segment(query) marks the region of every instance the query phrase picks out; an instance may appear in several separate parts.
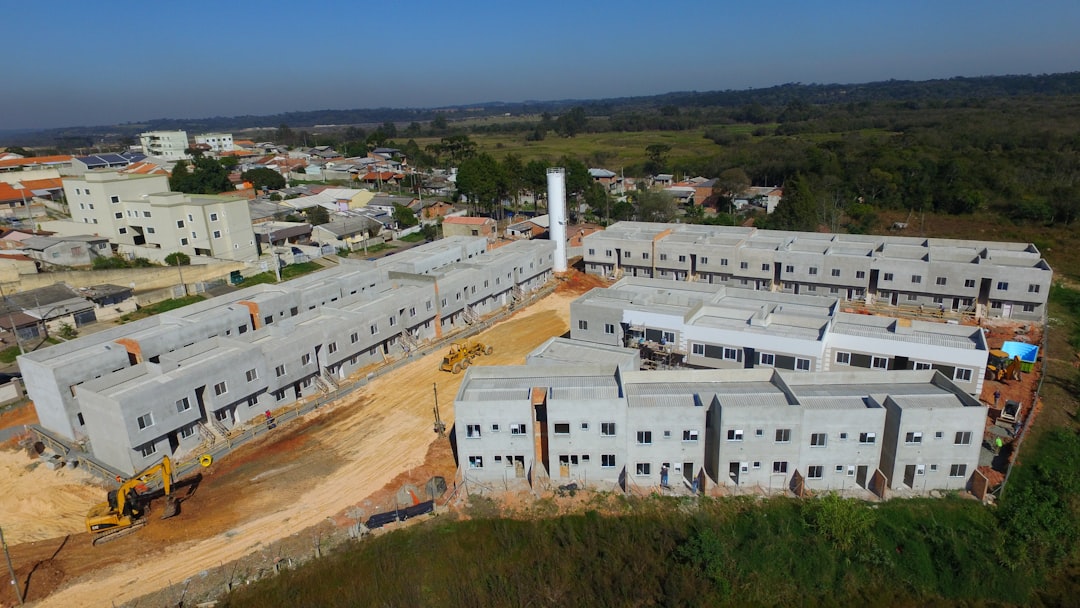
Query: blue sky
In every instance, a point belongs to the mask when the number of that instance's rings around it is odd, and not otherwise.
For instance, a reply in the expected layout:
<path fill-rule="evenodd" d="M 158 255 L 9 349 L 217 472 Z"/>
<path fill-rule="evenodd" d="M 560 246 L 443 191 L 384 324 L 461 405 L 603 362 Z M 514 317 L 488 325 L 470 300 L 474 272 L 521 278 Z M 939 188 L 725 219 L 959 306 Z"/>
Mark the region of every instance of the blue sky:
<path fill-rule="evenodd" d="M 266 114 L 297 110 L 391 107 L 433 107 L 465 103 L 647 95 L 672 91 L 758 88 L 790 82 L 827 83 L 1074 71 L 1080 69 L 1080 3 L 1075 0 L 987 0 L 885 1 L 809 0 L 668 2 L 553 0 L 543 3 L 508 1 L 435 2 L 277 1 L 99 2 L 25 1 L 5 3 L 5 31 L 11 34 L 0 78 L 0 129 L 110 124 L 150 119 Z"/>

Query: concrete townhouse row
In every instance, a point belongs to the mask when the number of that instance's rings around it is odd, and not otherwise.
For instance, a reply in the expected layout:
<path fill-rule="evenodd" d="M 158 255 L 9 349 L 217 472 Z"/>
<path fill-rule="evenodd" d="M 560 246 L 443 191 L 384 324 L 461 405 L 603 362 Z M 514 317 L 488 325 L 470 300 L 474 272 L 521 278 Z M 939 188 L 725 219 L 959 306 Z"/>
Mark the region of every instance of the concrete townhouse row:
<path fill-rule="evenodd" d="M 455 431 L 461 471 L 466 480 L 495 485 L 516 478 L 534 481 L 548 477 L 555 483 L 616 484 L 648 490 L 661 485 L 703 489 L 713 484 L 731 487 L 824 491 L 862 488 L 882 494 L 886 488 L 906 494 L 965 488 L 976 470 L 986 409 L 936 370 L 797 374 L 776 369 L 630 372 L 632 354 L 616 354 L 613 347 L 599 346 L 574 364 L 569 356 L 540 366 L 534 359 L 522 367 L 482 367 L 469 369 L 455 399 Z"/>
<path fill-rule="evenodd" d="M 618 222 L 604 231 L 588 235 L 583 242 L 586 272 L 610 276 L 621 275 L 713 283 L 756 290 L 832 296 L 843 299 L 895 305 L 925 306 L 935 310 L 966 311 L 982 316 L 1042 320 L 1053 272 L 1034 244 L 908 237 L 770 231 L 753 228 L 629 222 Z"/>
<path fill-rule="evenodd" d="M 937 369 L 972 396 L 981 393 L 989 349 L 981 328 L 841 312 L 839 298 L 736 289 L 716 284 L 625 277 L 608 288 L 595 288 L 571 303 L 571 338 L 615 346 L 636 346 L 643 343 L 678 355 L 685 366 L 722 369 L 775 368 L 807 372 L 842 371 L 861 368 L 879 371 Z"/>
<path fill-rule="evenodd" d="M 357 371 L 473 323 L 482 315 L 512 305 L 550 280 L 554 245 L 546 241 L 522 242 L 488 252 L 485 239 L 458 237 L 439 241 L 377 261 L 342 260 L 339 266 L 280 284 L 258 285 L 21 356 L 19 360 L 28 393 L 34 401 L 43 427 L 73 442 L 83 442 L 96 458 L 120 471 L 131 473 L 157 461 L 164 455 L 174 456 L 195 448 L 210 435 L 224 433 L 266 412 L 328 388 Z"/>

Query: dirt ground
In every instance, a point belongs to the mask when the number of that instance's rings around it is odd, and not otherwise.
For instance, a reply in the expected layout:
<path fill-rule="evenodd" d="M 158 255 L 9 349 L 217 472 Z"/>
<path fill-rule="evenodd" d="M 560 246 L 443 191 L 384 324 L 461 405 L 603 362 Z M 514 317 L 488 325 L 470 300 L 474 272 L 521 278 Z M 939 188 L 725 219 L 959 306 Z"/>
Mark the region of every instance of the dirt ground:
<path fill-rule="evenodd" d="M 180 515 L 160 521 L 160 500 L 153 503 L 146 527 L 131 535 L 94 548 L 89 534 L 83 531 L 85 511 L 104 498 L 104 490 L 80 479 L 67 479 L 76 471 L 24 471 L 33 461 L 23 453 L 0 451 L 0 473 L 4 476 L 0 504 L 5 532 L 19 530 L 20 541 L 11 541 L 11 556 L 26 599 L 55 607 L 119 605 L 160 589 L 205 575 L 207 570 L 267 549 L 272 542 L 290 538 L 309 545 L 313 525 L 346 525 L 394 507 L 397 490 L 406 483 L 421 487 L 434 474 L 452 481 L 456 470 L 448 440 L 432 432 L 435 385 L 443 420 L 453 423 L 453 399 L 463 376 L 437 371 L 442 354 L 440 350 L 377 379 L 348 397 L 311 413 L 300 423 L 281 427 L 205 469 L 200 479 L 183 480 L 175 495 L 181 499 Z M 475 365 L 522 365 L 526 354 L 551 337 L 568 331 L 569 302 L 601 282 L 572 273 L 568 280 L 561 280 L 555 293 L 484 332 L 478 338 L 494 347 L 494 354 L 477 359 Z M 13 588 L 6 584 L 0 591 L 0 606 L 16 606 Z"/>

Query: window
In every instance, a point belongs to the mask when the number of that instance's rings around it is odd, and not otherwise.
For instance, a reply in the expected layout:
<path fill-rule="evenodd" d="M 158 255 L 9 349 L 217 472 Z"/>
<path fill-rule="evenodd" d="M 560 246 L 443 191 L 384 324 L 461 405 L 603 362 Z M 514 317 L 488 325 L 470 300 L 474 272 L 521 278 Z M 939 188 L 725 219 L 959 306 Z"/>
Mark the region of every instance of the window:
<path fill-rule="evenodd" d="M 772 470 L 773 474 L 786 474 L 788 469 L 788 461 L 774 461 L 772 465 Z"/>
<path fill-rule="evenodd" d="M 756 429 L 755 432 L 755 437 L 762 438 L 764 435 L 764 430 L 762 429 Z"/>
<path fill-rule="evenodd" d="M 683 441 L 698 441 L 699 437 L 699 430 L 683 430 Z"/>
<path fill-rule="evenodd" d="M 651 431 L 637 431 L 637 443 L 643 445 L 652 444 L 652 436 Z"/>
<path fill-rule="evenodd" d="M 859 270 L 857 271 L 856 272 L 856 279 L 861 279 L 865 278 L 865 271 Z"/>
<path fill-rule="evenodd" d="M 188 245 L 188 240 L 186 237 L 180 239 L 180 243 L 183 247 L 184 246 Z"/>
<path fill-rule="evenodd" d="M 775 433 L 775 442 L 780 443 L 786 443 L 790 442 L 791 429 L 777 429 Z"/>
<path fill-rule="evenodd" d="M 645 476 L 650 475 L 651 471 L 651 463 L 636 463 L 636 475 L 641 476 Z"/>
<path fill-rule="evenodd" d="M 210 220 L 213 221 L 218 221 L 218 214 L 216 213 L 210 213 L 209 216 Z"/>
<path fill-rule="evenodd" d="M 840 277 L 841 273 L 840 269 L 831 269 L 831 276 L 834 277 Z"/>
<path fill-rule="evenodd" d="M 744 433 L 742 429 L 729 429 L 727 432 L 727 441 L 742 441 Z"/>
<path fill-rule="evenodd" d="M 469 456 L 469 464 L 470 468 L 483 468 L 483 460 L 482 456 Z"/>
<path fill-rule="evenodd" d="M 185 397 L 180 399 L 175 402 L 177 412 L 181 413 L 190 409 L 190 403 L 188 397 Z"/>
<path fill-rule="evenodd" d="M 969 431 L 963 431 L 961 432 L 956 432 L 954 439 L 954 445 L 970 445 L 972 433 Z"/>
<path fill-rule="evenodd" d="M 964 382 L 970 382 L 972 378 L 972 370 L 965 368 L 956 368 L 954 372 L 954 380 Z"/>
<path fill-rule="evenodd" d="M 177 224 L 177 228 L 181 229 L 184 228 L 184 224 L 183 220 L 179 220 L 175 223 Z"/>
<path fill-rule="evenodd" d="M 796 364 L 796 369 L 802 371 L 810 371 L 810 360 L 808 359 L 797 358 L 795 362 Z"/>
<path fill-rule="evenodd" d="M 180 429 L 180 433 L 179 433 L 181 440 L 192 436 L 195 434 L 195 426 L 188 426 Z"/>
<path fill-rule="evenodd" d="M 610 335 L 616 334 L 615 333 L 615 328 L 614 324 L 605 324 L 605 334 Z"/>
<path fill-rule="evenodd" d="M 1003 291 L 1008 290 L 1008 282 L 1000 281 L 997 284 L 997 290 L 1001 290 Z"/>
<path fill-rule="evenodd" d="M 823 466 L 819 465 L 811 465 L 808 468 L 807 479 L 823 479 Z"/>
<path fill-rule="evenodd" d="M 681 263 L 686 262 L 686 256 L 684 255 L 679 255 L 678 257 L 678 261 Z"/>
<path fill-rule="evenodd" d="M 147 413 L 143 415 L 138 417 L 137 421 L 139 429 L 145 429 L 153 425 L 153 419 L 151 413 Z"/>
<path fill-rule="evenodd" d="M 140 449 L 140 454 L 144 457 L 148 457 L 156 453 L 157 449 L 155 444 L 149 444 Z"/>
<path fill-rule="evenodd" d="M 872 368 L 875 369 L 888 370 L 888 358 L 878 357 L 872 357 Z"/>
<path fill-rule="evenodd" d="M 467 424 L 467 438 L 477 438 L 481 437 L 481 425 L 477 424 Z"/>
<path fill-rule="evenodd" d="M 759 364 L 765 366 L 773 366 L 775 362 L 775 358 L 774 354 L 768 353 L 759 353 Z"/>
<path fill-rule="evenodd" d="M 1024 313 L 1025 312 L 1034 312 L 1036 307 L 1036 305 L 1032 304 L 1024 304 L 1022 308 Z"/>
<path fill-rule="evenodd" d="M 511 428 L 511 435 L 524 435 L 526 432 L 526 426 L 523 422 L 519 424 L 512 424 L 510 428 Z"/>
<path fill-rule="evenodd" d="M 724 347 L 723 352 L 723 358 L 726 360 L 736 361 L 741 360 L 742 356 L 742 351 L 734 348 Z"/>
<path fill-rule="evenodd" d="M 860 434 L 859 440 L 860 444 L 872 444 L 876 443 L 876 433 L 870 432 L 864 432 Z"/>
<path fill-rule="evenodd" d="M 976 284 L 975 280 L 971 279 L 966 279 L 964 283 L 964 287 L 967 288 L 974 288 Z"/>
<path fill-rule="evenodd" d="M 191 237 L 192 239 L 196 239 L 198 238 L 197 233 L 196 231 L 191 231 Z"/>
<path fill-rule="evenodd" d="M 705 349 L 704 344 L 692 343 L 691 347 L 693 356 L 694 355 L 704 356 Z"/>
<path fill-rule="evenodd" d="M 769 271 L 770 269 L 770 264 L 766 263 L 763 263 L 761 267 L 762 271 Z"/>
<path fill-rule="evenodd" d="M 927 370 L 932 369 L 931 363 L 915 361 L 914 364 L 914 370 Z"/>
<path fill-rule="evenodd" d="M 217 239 L 221 238 L 221 232 L 217 230 L 216 230 L 214 231 L 213 232 L 213 238 Z"/>
<path fill-rule="evenodd" d="M 584 422 L 580 423 L 580 429 L 583 431 L 588 431 L 589 429 L 589 423 L 587 422 Z"/>
<path fill-rule="evenodd" d="M 883 278 L 884 281 L 892 281 L 893 279 L 893 273 L 884 273 Z"/>
<path fill-rule="evenodd" d="M 906 297 L 907 301 L 917 301 L 919 295 L 915 294 L 907 294 Z"/>
<path fill-rule="evenodd" d="M 500 425 L 496 423 L 491 425 L 491 431 L 494 432 L 499 432 L 500 428 Z"/>
<path fill-rule="evenodd" d="M 836 352 L 836 363 L 839 365 L 850 365 L 851 353 L 847 352 Z"/>
<path fill-rule="evenodd" d="M 328 354 L 332 354 L 336 353 L 338 349 L 337 345 L 335 340 L 335 342 L 331 342 L 328 346 Z"/>
<path fill-rule="evenodd" d="M 225 394 L 227 391 L 227 387 L 225 381 L 214 384 L 214 389 L 215 395 L 218 396 Z"/>
<path fill-rule="evenodd" d="M 614 436 L 616 427 L 614 422 L 602 422 L 601 425 L 601 436 Z"/>
<path fill-rule="evenodd" d="M 151 216 L 151 212 L 149 211 L 145 211 L 144 210 L 143 215 L 146 218 L 150 218 Z"/>
<path fill-rule="evenodd" d="M 645 252 L 643 252 L 642 255 L 642 259 L 647 260 L 649 259 L 649 253 Z"/>
<path fill-rule="evenodd" d="M 1039 293 L 1040 291 L 1040 285 L 1036 284 L 1029 284 L 1028 288 L 1028 292 L 1031 293 Z"/>
<path fill-rule="evenodd" d="M 659 254 L 659 260 L 662 261 L 666 261 L 667 259 L 667 255 L 666 253 L 663 253 Z"/>
<path fill-rule="evenodd" d="M 615 468 L 615 454 L 603 454 L 601 457 L 601 464 L 602 468 Z"/>
<path fill-rule="evenodd" d="M 193 216 L 192 214 L 187 214 L 187 219 L 189 222 L 193 222 L 194 221 Z"/>
<path fill-rule="evenodd" d="M 284 365 L 280 365 L 276 366 L 275 371 L 276 377 L 280 377 L 285 375 L 286 371 L 286 369 Z"/>
<path fill-rule="evenodd" d="M 844 467 L 844 465 L 835 465 L 835 472 L 838 473 L 843 473 Z"/>
<path fill-rule="evenodd" d="M 966 464 L 951 464 L 950 467 L 949 477 L 966 477 Z"/>
<path fill-rule="evenodd" d="M 839 439 L 842 440 L 847 440 L 848 438 L 848 433 L 846 432 L 843 432 L 839 433 Z"/>
<path fill-rule="evenodd" d="M 378 329 L 377 324 L 371 324 L 369 328 L 371 334 L 374 335 L 378 333 Z"/>
<path fill-rule="evenodd" d="M 664 430 L 663 432 L 663 436 L 666 440 L 667 439 L 671 437 L 671 431 L 669 430 Z"/>
<path fill-rule="evenodd" d="M 579 330 L 587 330 L 588 326 L 587 321 L 585 320 L 579 320 L 578 322 L 578 326 Z"/>
<path fill-rule="evenodd" d="M 947 278 L 945 277 L 937 277 L 935 281 L 937 286 L 945 286 L 947 283 Z"/>
<path fill-rule="evenodd" d="M 740 269 L 744 269 L 742 270 L 748 269 L 748 262 L 747 262 L 743 261 L 745 262 L 740 262 Z"/>
<path fill-rule="evenodd" d="M 350 336 L 350 342 L 353 343 L 357 343 L 359 339 L 359 335 L 358 332 L 353 332 Z"/>
<path fill-rule="evenodd" d="M 846 469 L 846 475 L 850 477 L 854 477 L 856 472 L 856 467 L 853 465 L 848 465 Z"/>
<path fill-rule="evenodd" d="M 119 234 L 127 234 L 127 228 L 125 227 L 120 227 L 118 230 Z"/>
<path fill-rule="evenodd" d="M 935 439 L 942 439 L 944 434 L 943 431 L 936 431 L 935 434 Z"/>
<path fill-rule="evenodd" d="M 911 280 L 912 284 L 920 284 L 922 279 L 921 275 L 912 275 Z"/>
<path fill-rule="evenodd" d="M 813 433 L 811 436 L 810 443 L 811 447 L 825 447 L 827 443 L 827 433 Z"/>
<path fill-rule="evenodd" d="M 757 470 L 761 468 L 761 461 L 754 461 L 752 464 L 753 469 Z"/>
<path fill-rule="evenodd" d="M 589 248 L 588 251 L 588 253 L 590 256 L 595 255 L 595 249 L 593 248 Z"/>
<path fill-rule="evenodd" d="M 671 343 L 675 341 L 675 335 L 673 332 L 663 331 L 662 334 L 662 342 L 667 343 Z"/>
<path fill-rule="evenodd" d="M 558 435 L 568 435 L 570 432 L 570 423 L 554 423 L 554 433 Z"/>
<path fill-rule="evenodd" d="M 150 234 L 155 234 L 155 228 L 153 227 L 147 227 L 147 233 Z"/>
<path fill-rule="evenodd" d="M 123 217 L 121 212 L 116 212 L 114 215 L 115 219 L 122 219 L 122 217 Z"/>
<path fill-rule="evenodd" d="M 785 265 L 784 272 L 787 273 L 793 273 L 794 271 L 794 266 L 792 265 Z"/>
<path fill-rule="evenodd" d="M 907 432 L 905 435 L 905 444 L 921 444 L 923 436 L 922 432 Z"/>
<path fill-rule="evenodd" d="M 930 471 L 933 472 L 937 472 L 938 468 L 938 465 L 936 464 L 931 464 L 930 467 Z"/>
<path fill-rule="evenodd" d="M 247 370 L 246 374 L 246 378 L 248 382 L 254 381 L 258 378 L 257 369 L 253 369 Z"/>
<path fill-rule="evenodd" d="M 809 267 L 807 272 L 811 275 L 816 275 L 818 271 L 818 267 Z"/>
<path fill-rule="evenodd" d="M 626 258 L 630 258 L 631 256 L 631 252 L 629 251 L 624 251 L 624 253 L 623 257 Z"/>

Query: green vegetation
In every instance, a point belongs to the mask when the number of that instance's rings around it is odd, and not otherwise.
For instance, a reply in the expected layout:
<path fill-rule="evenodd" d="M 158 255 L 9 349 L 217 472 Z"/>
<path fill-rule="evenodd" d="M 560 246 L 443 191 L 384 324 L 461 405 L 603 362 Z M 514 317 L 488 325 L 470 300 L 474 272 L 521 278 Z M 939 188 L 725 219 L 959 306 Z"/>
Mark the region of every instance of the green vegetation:
<path fill-rule="evenodd" d="M 173 266 L 190 265 L 190 256 L 183 252 L 177 252 L 169 253 L 164 259 L 165 263 L 169 266 Z"/>
<path fill-rule="evenodd" d="M 92 261 L 92 268 L 96 270 L 138 268 L 146 268 L 155 265 L 146 258 L 135 258 L 131 260 L 115 255 L 106 257 L 95 257 Z"/>
<path fill-rule="evenodd" d="M 234 187 L 228 178 L 228 170 L 219 162 L 213 158 L 205 157 L 199 153 L 191 162 L 191 170 L 188 161 L 180 160 L 176 164 L 169 179 L 169 183 L 171 191 L 193 194 L 216 194 L 233 191 Z"/>
<path fill-rule="evenodd" d="M 20 354 L 20 349 L 18 345 L 1 350 L 0 351 L 0 362 L 5 363 L 13 363 Z"/>
<path fill-rule="evenodd" d="M 125 323 L 159 314 L 171 310 L 177 309 L 203 300 L 204 298 L 200 295 L 191 295 L 180 298 L 170 299 L 141 307 L 137 310 L 121 316 L 118 321 Z"/>
<path fill-rule="evenodd" d="M 399 239 L 404 242 L 413 243 L 422 242 L 426 240 L 426 239 L 422 231 L 404 236 Z"/>
<path fill-rule="evenodd" d="M 323 267 L 314 262 L 301 262 L 303 263 L 292 264 L 282 267 L 280 271 L 281 279 L 283 281 L 313 272 Z M 245 278 L 239 287 L 249 287 L 253 285 L 267 283 L 265 284 L 277 283 L 277 277 L 273 271 L 267 271 Z"/>

